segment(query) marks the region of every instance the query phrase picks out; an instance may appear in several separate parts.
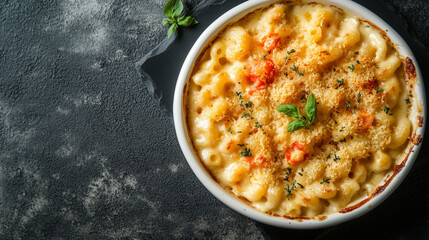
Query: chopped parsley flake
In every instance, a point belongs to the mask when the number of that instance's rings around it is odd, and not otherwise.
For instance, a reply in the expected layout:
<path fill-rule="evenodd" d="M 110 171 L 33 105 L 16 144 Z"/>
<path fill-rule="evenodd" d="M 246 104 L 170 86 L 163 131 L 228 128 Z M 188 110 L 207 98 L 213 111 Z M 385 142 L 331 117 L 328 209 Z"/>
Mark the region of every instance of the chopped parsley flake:
<path fill-rule="evenodd" d="M 286 189 L 285 187 L 286 191 L 286 195 L 289 201 L 290 196 L 292 195 L 292 191 L 296 190 L 296 182 L 295 180 L 293 181 L 291 186 L 289 185 L 287 185 Z"/>
<path fill-rule="evenodd" d="M 345 127 L 345 126 L 344 126 L 338 131 L 343 132 Z"/>
<path fill-rule="evenodd" d="M 379 94 L 383 92 L 385 90 L 382 88 L 377 88 L 375 89 L 377 94 Z"/>
<path fill-rule="evenodd" d="M 252 155 L 251 150 L 247 148 L 244 148 L 239 152 L 242 157 L 251 157 Z"/>
<path fill-rule="evenodd" d="M 262 128 L 262 127 L 259 122 L 257 122 L 255 123 L 256 127 L 261 128 Z"/>
<path fill-rule="evenodd" d="M 340 161 L 340 157 L 335 154 L 334 155 L 334 160 L 336 163 L 339 159 Z"/>
<path fill-rule="evenodd" d="M 342 86 L 344 85 L 344 79 L 339 80 L 337 79 L 336 81 L 339 85 L 335 88 L 337 89 Z"/>
<path fill-rule="evenodd" d="M 360 64 L 360 61 L 358 60 L 355 61 L 357 62 L 355 63 Z"/>
<path fill-rule="evenodd" d="M 360 91 L 357 95 L 358 100 L 356 101 L 359 102 L 360 102 L 361 95 Z"/>
<path fill-rule="evenodd" d="M 285 171 L 285 176 L 284 180 L 288 182 L 289 182 L 289 177 L 292 171 L 293 170 L 289 167 L 288 166 L 286 173 Z"/>
<path fill-rule="evenodd" d="M 406 104 L 409 104 L 410 103 L 410 99 L 408 98 L 406 99 L 405 100 Z"/>
<path fill-rule="evenodd" d="M 330 182 L 330 178 L 323 178 L 322 182 L 320 182 L 320 184 L 329 183 L 330 183 L 329 180 Z"/>
<path fill-rule="evenodd" d="M 242 92 L 236 92 L 236 96 L 240 97 L 238 98 L 241 99 L 242 99 Z"/>
<path fill-rule="evenodd" d="M 330 159 L 332 154 L 330 153 L 327 157 L 327 159 Z"/>
<path fill-rule="evenodd" d="M 358 55 L 359 53 L 359 51 L 356 51 L 355 54 Z"/>
<path fill-rule="evenodd" d="M 392 113 L 389 113 L 390 109 L 389 107 L 385 106 L 384 105 L 383 110 L 384 112 L 389 115 L 392 115 Z"/>
<path fill-rule="evenodd" d="M 298 75 L 303 76 L 304 76 L 305 71 L 300 71 L 298 74 Z"/>
<path fill-rule="evenodd" d="M 348 68 L 352 73 L 354 71 L 355 67 L 353 64 L 350 66 L 348 66 Z"/>
<path fill-rule="evenodd" d="M 238 146 L 243 147 L 247 144 L 242 143 L 244 144 L 237 144 Z"/>
<path fill-rule="evenodd" d="M 301 176 L 303 176 L 304 170 L 305 169 L 301 168 L 301 172 L 299 172 L 297 173 Z"/>
<path fill-rule="evenodd" d="M 232 131 L 230 126 L 227 131 L 228 131 L 228 133 L 232 134 Z"/>
<path fill-rule="evenodd" d="M 295 51 L 293 48 L 291 51 L 287 51 L 287 54 L 290 55 L 290 54 L 295 52 Z M 290 60 L 289 56 L 286 56 L 285 59 L 285 61 L 286 59 L 285 64 L 289 61 L 287 60 Z"/>
<path fill-rule="evenodd" d="M 298 66 L 297 68 L 294 64 L 293 67 L 289 68 L 296 72 L 298 72 Z"/>
<path fill-rule="evenodd" d="M 265 54 L 262 59 L 265 60 L 266 60 L 267 54 Z"/>
<path fill-rule="evenodd" d="M 249 101 L 249 102 L 245 104 L 246 108 L 250 108 L 252 106 L 252 102 Z"/>
<path fill-rule="evenodd" d="M 352 107 L 350 103 L 349 102 L 345 102 L 346 104 L 346 110 L 347 110 Z"/>
<path fill-rule="evenodd" d="M 243 112 L 241 116 L 241 118 L 249 117 L 249 119 L 254 119 L 251 115 L 250 113 Z M 251 110 L 250 112 L 252 112 Z"/>
<path fill-rule="evenodd" d="M 296 183 L 302 188 L 304 188 L 304 186 L 299 183 Z"/>

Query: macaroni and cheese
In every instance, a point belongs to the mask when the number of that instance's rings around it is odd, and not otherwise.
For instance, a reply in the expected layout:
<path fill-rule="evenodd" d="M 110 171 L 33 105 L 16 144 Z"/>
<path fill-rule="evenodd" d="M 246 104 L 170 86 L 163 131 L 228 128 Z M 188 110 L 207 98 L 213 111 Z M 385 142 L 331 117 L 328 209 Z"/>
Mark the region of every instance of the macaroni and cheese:
<path fill-rule="evenodd" d="M 404 63 L 391 42 L 380 29 L 335 7 L 317 3 L 281 2 L 255 11 L 225 28 L 202 53 L 187 84 L 185 102 L 188 132 L 196 152 L 206 168 L 219 184 L 250 205 L 263 212 L 288 217 L 315 217 L 340 211 L 362 197 L 370 196 L 386 177 L 404 159 L 409 137 L 413 127 L 409 118 L 409 107 L 413 102 Z M 315 118 L 308 115 L 307 102 L 315 100 L 316 113 Z M 287 105 L 295 112 L 287 114 L 277 109 L 282 105 Z M 288 128 L 298 121 L 303 125 L 297 129 Z"/>

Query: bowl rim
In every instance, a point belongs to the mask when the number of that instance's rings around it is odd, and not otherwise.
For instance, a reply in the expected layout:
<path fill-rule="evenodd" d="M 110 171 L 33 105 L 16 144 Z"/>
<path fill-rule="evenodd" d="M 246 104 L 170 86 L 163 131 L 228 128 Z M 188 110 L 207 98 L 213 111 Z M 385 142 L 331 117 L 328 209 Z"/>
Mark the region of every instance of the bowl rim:
<path fill-rule="evenodd" d="M 186 57 L 179 74 L 175 89 L 173 107 L 173 116 L 176 133 L 180 146 L 185 157 L 192 170 L 199 180 L 209 192 L 226 205 L 245 216 L 260 222 L 277 227 L 296 229 L 314 229 L 327 227 L 339 224 L 354 219 L 367 213 L 378 205 L 391 195 L 404 179 L 410 170 L 417 157 L 422 144 L 415 145 L 409 148 L 410 152 L 404 166 L 397 175 L 393 177 L 386 189 L 379 194 L 373 197 L 353 211 L 342 213 L 339 212 L 327 215 L 325 219 L 321 220 L 314 219 L 299 221 L 282 217 L 272 216 L 266 213 L 261 212 L 253 208 L 227 191 L 211 177 L 199 158 L 195 153 L 188 134 L 184 106 L 185 86 L 191 74 L 196 59 L 205 48 L 206 44 L 211 42 L 217 34 L 225 28 L 228 24 L 241 18 L 253 10 L 278 2 L 282 0 L 251 0 L 240 4 L 226 12 L 206 28 L 197 40 Z M 417 83 L 414 89 L 417 96 L 413 97 L 423 103 L 421 107 L 423 119 L 423 125 L 417 128 L 415 132 L 423 138 L 426 121 L 426 95 L 422 75 L 418 64 L 409 47 L 402 37 L 388 24 L 374 13 L 366 8 L 357 3 L 350 0 L 304 0 L 303 3 L 310 2 L 317 2 L 328 5 L 333 5 L 361 19 L 367 20 L 382 29 L 394 44 L 396 49 L 402 57 L 408 57 L 413 61 L 417 75 Z M 419 103 L 415 101 L 413 106 Z"/>

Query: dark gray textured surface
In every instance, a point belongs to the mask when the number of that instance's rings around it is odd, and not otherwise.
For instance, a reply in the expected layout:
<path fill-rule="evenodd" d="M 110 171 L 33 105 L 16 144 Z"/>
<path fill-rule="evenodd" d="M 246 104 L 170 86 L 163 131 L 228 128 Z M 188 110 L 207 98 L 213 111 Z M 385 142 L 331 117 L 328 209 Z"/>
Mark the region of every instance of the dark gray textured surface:
<path fill-rule="evenodd" d="M 160 42 L 167 32 L 160 23 L 163 17 L 162 10 L 165 0 L 125 1 L 102 0 L 28 1 L 0 1 L 0 239 L 81 238 L 106 239 L 110 238 L 165 239 L 175 238 L 258 239 L 265 237 L 278 237 L 332 239 L 347 233 L 359 239 L 372 230 L 375 236 L 398 239 L 426 239 L 429 234 L 429 197 L 427 169 L 429 164 L 422 157 L 418 160 L 411 173 L 397 191 L 379 207 L 364 217 L 336 227 L 313 231 L 300 231 L 282 230 L 262 225 L 237 214 L 212 197 L 198 181 L 186 163 L 177 142 L 170 120 L 150 95 L 134 69 L 134 63 Z M 423 44 L 428 44 L 429 23 L 427 17 L 429 2 L 421 0 L 393 0 L 392 4 L 404 18 Z M 186 1 L 190 7 L 196 5 L 196 1 Z"/>

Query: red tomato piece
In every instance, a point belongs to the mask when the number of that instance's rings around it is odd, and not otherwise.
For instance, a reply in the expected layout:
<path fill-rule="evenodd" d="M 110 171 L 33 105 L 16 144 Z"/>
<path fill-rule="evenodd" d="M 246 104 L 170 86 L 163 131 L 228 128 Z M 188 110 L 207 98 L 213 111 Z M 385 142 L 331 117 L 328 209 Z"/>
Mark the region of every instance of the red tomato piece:
<path fill-rule="evenodd" d="M 265 51 L 269 52 L 276 48 L 280 40 L 280 37 L 276 34 L 271 34 L 267 36 L 264 36 L 261 40 L 261 45 Z"/>
<path fill-rule="evenodd" d="M 251 67 L 249 76 L 249 80 L 256 83 L 256 89 L 260 90 L 266 88 L 268 84 L 273 83 L 276 72 L 274 62 L 270 59 L 266 59 L 268 60 L 262 60 L 257 62 Z"/>
<path fill-rule="evenodd" d="M 308 154 L 307 152 L 302 145 L 296 142 L 295 141 L 292 145 L 292 147 L 288 149 L 285 153 L 286 159 L 287 159 L 287 163 L 291 165 L 296 165 L 302 162 L 307 158 Z"/>

